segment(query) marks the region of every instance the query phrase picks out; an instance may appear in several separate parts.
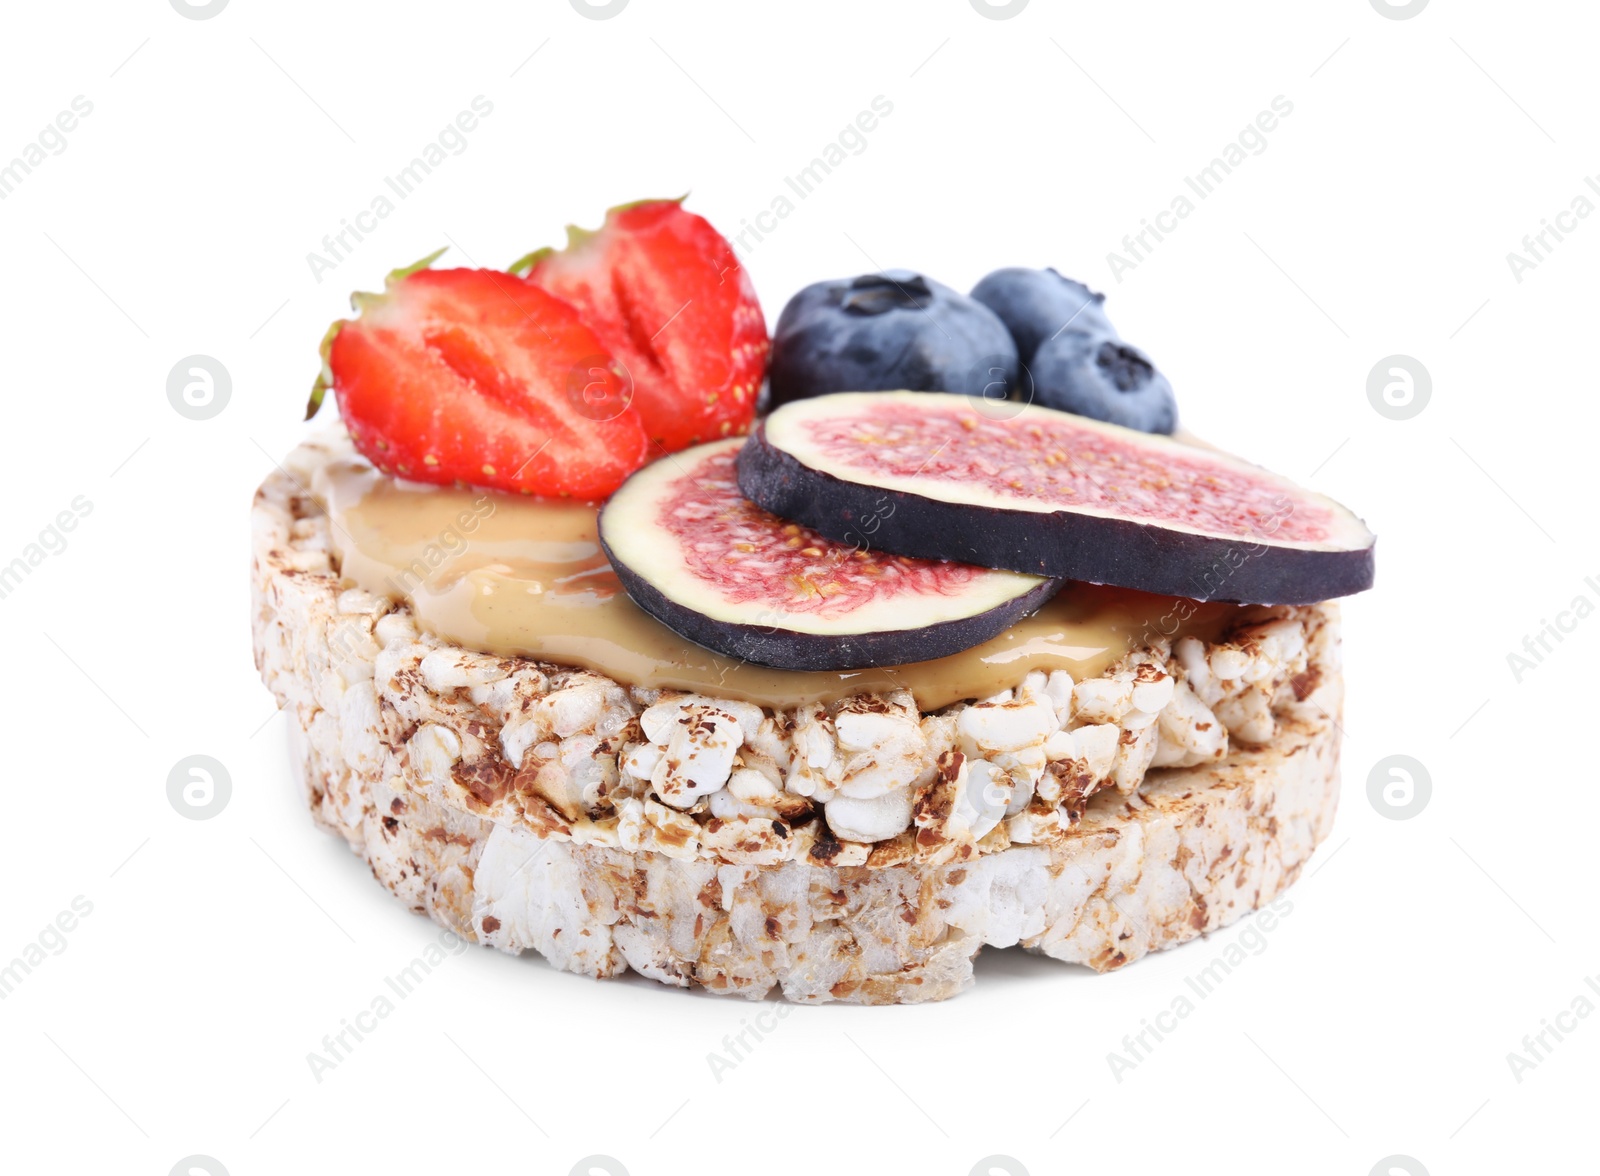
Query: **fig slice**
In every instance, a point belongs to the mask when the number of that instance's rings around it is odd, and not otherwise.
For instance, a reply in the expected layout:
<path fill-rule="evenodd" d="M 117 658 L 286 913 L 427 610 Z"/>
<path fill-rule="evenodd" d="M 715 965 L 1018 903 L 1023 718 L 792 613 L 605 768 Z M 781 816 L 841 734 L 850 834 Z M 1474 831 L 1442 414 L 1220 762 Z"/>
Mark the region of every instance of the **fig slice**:
<path fill-rule="evenodd" d="M 699 446 L 661 459 L 632 475 L 600 511 L 598 527 L 600 542 L 627 594 L 645 611 L 691 641 L 728 656 L 787 670 L 844 670 L 911 663 L 947 656 L 987 641 L 1047 602 L 1060 585 L 1056 580 L 958 563 L 894 556 L 850 541 L 836 542 L 758 508 L 739 492 L 735 462 L 746 438 L 736 437 Z"/>
<path fill-rule="evenodd" d="M 849 392 L 783 404 L 760 424 L 738 459 L 740 488 L 758 505 L 839 540 L 861 536 L 875 548 L 928 559 L 944 559 L 1195 599 L 1261 604 L 1311 603 L 1364 590 L 1373 584 L 1375 538 L 1359 518 L 1333 500 L 1228 454 L 1042 407 L 918 392 Z"/>

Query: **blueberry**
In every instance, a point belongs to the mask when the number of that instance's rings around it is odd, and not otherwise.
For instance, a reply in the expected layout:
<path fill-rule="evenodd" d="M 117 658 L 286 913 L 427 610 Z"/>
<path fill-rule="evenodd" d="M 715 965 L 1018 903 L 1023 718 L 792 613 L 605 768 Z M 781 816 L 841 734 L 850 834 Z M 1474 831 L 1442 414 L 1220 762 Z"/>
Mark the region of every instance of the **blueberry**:
<path fill-rule="evenodd" d="M 1020 358 L 1025 362 L 1030 361 L 1042 343 L 1064 331 L 1079 331 L 1115 337 L 1116 333 L 1102 308 L 1104 296 L 1050 268 L 1038 269 L 1011 267 L 994 271 L 978 282 L 971 292 L 971 297 L 991 309 L 1005 324 L 1014 339 Z"/>
<path fill-rule="evenodd" d="M 1114 337 L 1103 333 L 1068 330 L 1042 343 L 1031 363 L 1036 403 L 1146 432 L 1170 434 L 1176 426 L 1177 415 L 1172 386 L 1143 353 Z"/>
<path fill-rule="evenodd" d="M 984 306 L 950 288 L 916 273 L 897 271 L 815 283 L 796 294 L 785 307 L 775 327 L 769 364 L 770 406 L 835 391 L 895 390 L 944 391 L 995 397 L 1016 387 L 1019 368 L 1016 349 L 1003 322 Z"/>

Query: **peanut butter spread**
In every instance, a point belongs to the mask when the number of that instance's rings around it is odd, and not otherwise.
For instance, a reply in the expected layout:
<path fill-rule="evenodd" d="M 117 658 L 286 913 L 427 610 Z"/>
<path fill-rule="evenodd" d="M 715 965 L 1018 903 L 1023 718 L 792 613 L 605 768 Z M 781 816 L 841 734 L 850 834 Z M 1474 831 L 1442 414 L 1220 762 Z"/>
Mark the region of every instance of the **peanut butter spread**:
<path fill-rule="evenodd" d="M 1100 676 L 1124 655 L 1157 639 L 1191 635 L 1211 641 L 1250 612 L 1234 605 L 1190 601 L 1086 584 L 1070 584 L 1043 608 L 990 641 L 956 655 L 909 665 L 832 673 L 784 671 L 738 661 L 694 645 L 640 610 L 623 591 L 598 543 L 594 505 L 465 488 L 424 486 L 390 478 L 357 458 L 332 461 L 319 470 L 312 490 L 330 519 L 330 539 L 345 583 L 409 603 L 419 625 L 444 641 L 497 656 L 522 656 L 590 669 L 627 685 L 690 691 L 777 708 L 833 702 L 851 695 L 909 689 L 924 712 L 962 700 L 986 697 L 1016 685 L 1029 671 L 1065 670 L 1077 681 Z"/>

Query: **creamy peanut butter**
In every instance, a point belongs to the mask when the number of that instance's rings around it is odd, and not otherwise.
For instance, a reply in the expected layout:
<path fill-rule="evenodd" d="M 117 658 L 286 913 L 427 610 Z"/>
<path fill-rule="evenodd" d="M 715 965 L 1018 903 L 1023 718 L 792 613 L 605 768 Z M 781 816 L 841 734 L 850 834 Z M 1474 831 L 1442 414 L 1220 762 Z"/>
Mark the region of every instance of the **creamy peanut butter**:
<path fill-rule="evenodd" d="M 1013 687 L 1028 671 L 1064 669 L 1076 680 L 1100 675 L 1127 652 L 1158 638 L 1190 634 L 1213 640 L 1228 624 L 1247 615 L 1236 605 L 1201 603 L 1085 584 L 1070 584 L 1045 607 L 992 640 L 957 655 L 909 665 L 832 673 L 784 671 L 738 661 L 694 645 L 639 609 L 624 592 L 599 546 L 593 505 L 463 488 L 425 486 L 392 479 L 357 459 L 330 462 L 319 471 L 312 490 L 331 520 L 330 535 L 345 583 L 409 603 L 420 627 L 445 641 L 498 656 L 523 656 L 590 669 L 631 686 L 690 690 L 782 709 L 864 693 L 908 689 L 925 712 Z"/>

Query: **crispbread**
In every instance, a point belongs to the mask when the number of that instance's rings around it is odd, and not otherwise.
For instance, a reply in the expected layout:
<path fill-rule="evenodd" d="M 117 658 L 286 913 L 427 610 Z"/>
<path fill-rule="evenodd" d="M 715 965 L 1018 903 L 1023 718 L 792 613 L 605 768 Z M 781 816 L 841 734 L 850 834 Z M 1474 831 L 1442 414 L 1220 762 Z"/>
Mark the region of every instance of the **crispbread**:
<path fill-rule="evenodd" d="M 602 977 L 630 968 L 666 983 L 759 997 L 776 988 L 789 1000 L 891 1003 L 947 998 L 972 982 L 972 958 L 983 945 L 1016 946 L 1104 971 L 1224 925 L 1275 896 L 1291 882 L 1331 824 L 1337 796 L 1339 678 L 1333 614 L 1315 614 L 1311 656 L 1293 682 L 1275 686 L 1273 710 L 1240 714 L 1271 737 L 1195 766 L 1155 770 L 1090 797 L 1079 821 L 1034 844 L 1010 843 L 1003 824 L 976 845 L 940 835 L 923 845 L 910 832 L 868 845 L 830 841 L 817 817 L 748 850 L 671 810 L 644 846 L 608 822 L 561 812 L 541 793 L 517 789 L 504 731 L 486 714 L 483 701 L 533 682 L 542 700 L 580 683 L 633 714 L 648 704 L 598 676 L 516 659 L 485 659 L 416 633 L 401 606 L 340 584 L 327 552 L 327 525 L 307 490 L 314 467 L 339 446 L 303 445 L 257 494 L 252 582 L 256 663 L 288 714 L 295 767 L 314 815 L 369 861 L 375 876 L 411 906 L 470 939 L 509 951 L 536 950 L 564 969 Z"/>

